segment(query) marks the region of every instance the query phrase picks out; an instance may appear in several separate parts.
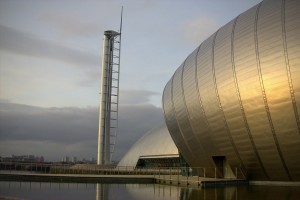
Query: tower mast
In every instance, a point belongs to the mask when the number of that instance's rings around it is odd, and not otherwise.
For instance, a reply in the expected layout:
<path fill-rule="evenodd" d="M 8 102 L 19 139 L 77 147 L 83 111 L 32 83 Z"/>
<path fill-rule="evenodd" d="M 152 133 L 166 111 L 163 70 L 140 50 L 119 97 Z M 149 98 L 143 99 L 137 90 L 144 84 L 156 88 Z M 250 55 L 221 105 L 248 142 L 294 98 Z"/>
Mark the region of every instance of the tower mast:
<path fill-rule="evenodd" d="M 100 165 L 104 165 L 111 164 L 112 153 L 114 152 L 117 134 L 118 124 L 118 112 L 119 94 L 120 62 L 121 39 L 122 19 L 123 7 L 121 13 L 120 33 L 112 30 L 104 31 L 103 41 L 102 56 L 102 70 L 100 90 L 100 103 L 99 116 L 98 139 L 97 164 Z"/>

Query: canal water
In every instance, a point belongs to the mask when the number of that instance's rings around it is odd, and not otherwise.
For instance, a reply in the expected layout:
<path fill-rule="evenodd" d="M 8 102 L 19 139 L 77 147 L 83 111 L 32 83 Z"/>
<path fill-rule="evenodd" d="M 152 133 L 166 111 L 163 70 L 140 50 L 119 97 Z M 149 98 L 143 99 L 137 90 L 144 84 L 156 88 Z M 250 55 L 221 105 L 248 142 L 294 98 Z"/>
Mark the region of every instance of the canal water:
<path fill-rule="evenodd" d="M 61 183 L 39 182 L 22 182 L 0 181 L 0 199 L 11 199 L 15 200 L 26 199 L 63 200 L 67 199 L 104 200 L 300 200 L 300 187 L 290 186 L 232 186 L 222 187 L 190 188 L 153 184 L 123 184 L 75 183 Z"/>

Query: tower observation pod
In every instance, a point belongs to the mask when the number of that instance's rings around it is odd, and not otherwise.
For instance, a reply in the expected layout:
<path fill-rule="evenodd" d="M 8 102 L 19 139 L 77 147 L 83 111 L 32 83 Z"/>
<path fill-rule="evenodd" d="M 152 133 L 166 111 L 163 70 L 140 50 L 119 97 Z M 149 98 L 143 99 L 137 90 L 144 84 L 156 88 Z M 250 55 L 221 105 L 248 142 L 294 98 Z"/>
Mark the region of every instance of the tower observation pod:
<path fill-rule="evenodd" d="M 114 151 L 116 142 L 118 123 L 118 111 L 119 89 L 119 82 L 120 60 L 121 38 L 121 28 L 120 33 L 110 30 L 104 32 L 103 40 L 102 59 L 102 70 L 100 90 L 100 104 L 99 119 L 98 140 L 97 165 L 104 165 L 111 164 L 112 155 Z"/>

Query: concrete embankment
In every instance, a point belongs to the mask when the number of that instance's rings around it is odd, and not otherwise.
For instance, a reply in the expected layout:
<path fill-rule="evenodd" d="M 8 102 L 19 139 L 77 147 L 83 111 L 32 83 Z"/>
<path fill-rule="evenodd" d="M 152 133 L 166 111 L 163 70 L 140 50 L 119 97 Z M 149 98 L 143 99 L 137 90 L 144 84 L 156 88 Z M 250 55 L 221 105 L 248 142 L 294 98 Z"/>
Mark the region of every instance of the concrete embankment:
<path fill-rule="evenodd" d="M 221 179 L 202 177 L 192 176 L 194 177 L 189 177 L 177 175 L 139 175 L 135 174 L 127 175 L 103 175 L 81 174 L 54 174 L 32 173 L 4 173 L 0 172 L 0 181 L 15 181 L 38 182 L 62 182 L 85 183 L 110 183 L 133 184 L 154 183 L 170 185 L 178 186 L 183 187 L 202 187 L 217 186 L 240 185 L 261 185 L 294 186 L 300 186 L 300 182 L 293 182 L 259 181 L 251 181 L 239 179 Z"/>
<path fill-rule="evenodd" d="M 218 186 L 237 185 L 248 185 L 248 181 L 247 180 L 237 179 L 223 179 L 209 178 L 193 176 L 194 177 L 178 176 L 171 176 L 167 175 L 165 176 L 155 177 L 156 184 L 157 183 L 171 185 L 176 185 L 185 187 L 189 187 L 214 186 Z"/>
<path fill-rule="evenodd" d="M 122 184 L 131 183 L 135 183 L 139 184 L 144 183 L 154 183 L 172 185 L 187 187 L 215 186 L 238 185 L 244 185 L 249 183 L 245 180 L 231 179 L 220 179 L 200 177 L 192 177 L 168 175 L 157 176 L 151 175 L 92 175 L 84 174 L 86 175 L 78 174 L 53 174 L 31 173 L 7 173 L 5 174 L 0 174 L 0 180 L 5 181 L 22 181 L 45 182 L 66 182 L 89 183 L 124 183 Z"/>
<path fill-rule="evenodd" d="M 65 182 L 88 183 L 140 183 L 155 183 L 155 180 L 153 176 L 147 175 L 93 175 L 89 175 L 67 174 L 45 174 L 29 173 L 27 174 L 0 174 L 0 180 L 3 181 L 22 181 L 45 182 Z"/>

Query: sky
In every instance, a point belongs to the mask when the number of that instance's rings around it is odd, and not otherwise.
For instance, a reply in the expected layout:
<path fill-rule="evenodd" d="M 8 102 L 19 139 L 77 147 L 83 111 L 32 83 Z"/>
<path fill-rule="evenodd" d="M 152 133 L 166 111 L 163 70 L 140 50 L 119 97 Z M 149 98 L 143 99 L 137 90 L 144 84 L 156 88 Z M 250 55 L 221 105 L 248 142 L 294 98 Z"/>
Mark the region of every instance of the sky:
<path fill-rule="evenodd" d="M 44 157 L 48 161 L 58 161 L 65 156 L 90 159 L 97 157 L 97 144 L 99 97 L 101 70 L 101 56 L 103 32 L 107 30 L 119 31 L 121 7 L 123 6 L 123 19 L 120 84 L 119 131 L 115 155 L 112 159 L 119 160 L 126 153 L 132 144 L 147 132 L 164 122 L 161 99 L 164 86 L 187 56 L 207 38 L 221 27 L 238 15 L 260 2 L 260 0 L 107 0 L 89 0 L 85 1 L 77 0 L 0 0 L 0 156 L 23 155 L 31 154 Z"/>

